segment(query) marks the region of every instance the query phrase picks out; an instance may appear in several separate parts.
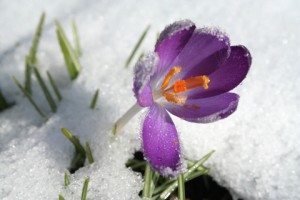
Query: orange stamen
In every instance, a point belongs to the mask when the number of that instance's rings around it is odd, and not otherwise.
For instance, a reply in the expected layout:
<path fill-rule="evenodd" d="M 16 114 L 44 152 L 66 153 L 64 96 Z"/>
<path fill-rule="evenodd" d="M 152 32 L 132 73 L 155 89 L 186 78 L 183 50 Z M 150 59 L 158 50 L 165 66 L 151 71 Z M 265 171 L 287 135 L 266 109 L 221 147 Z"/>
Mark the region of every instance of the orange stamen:
<path fill-rule="evenodd" d="M 179 80 L 175 82 L 173 88 L 169 88 L 168 90 L 169 90 L 173 89 L 175 93 L 185 92 L 186 90 L 193 89 L 199 87 L 203 87 L 204 89 L 208 89 L 208 83 L 210 82 L 210 78 L 209 80 L 208 76 L 202 75 L 204 76 L 200 76 L 192 77 L 186 80 Z"/>
<path fill-rule="evenodd" d="M 188 105 L 183 104 L 187 101 L 187 96 L 179 96 L 178 93 L 182 93 L 187 91 L 187 90 L 196 88 L 201 87 L 205 88 L 203 89 L 208 89 L 208 85 L 210 81 L 209 77 L 204 75 L 202 76 L 198 76 L 189 78 L 185 80 L 180 80 L 176 81 L 173 85 L 168 87 L 169 84 L 171 80 L 174 76 L 175 75 L 181 71 L 181 67 L 179 66 L 174 66 L 168 73 L 165 77 L 164 81 L 161 85 L 162 94 L 168 102 L 172 102 L 178 104 L 180 104 L 187 107 Z M 199 109 L 200 107 L 195 105 L 191 105 L 193 109 Z"/>
<path fill-rule="evenodd" d="M 186 80 L 185 79 L 186 84 L 186 88 L 189 89 L 193 89 L 199 87 L 203 87 L 204 89 L 208 89 L 208 84 L 210 81 L 209 77 L 204 75 L 202 76 L 198 76 L 190 78 Z"/>
<path fill-rule="evenodd" d="M 173 88 L 175 92 L 175 93 L 184 92 L 187 90 L 186 85 L 186 81 L 182 80 L 178 80 L 180 81 L 176 81 L 174 84 L 174 88 Z"/>
<path fill-rule="evenodd" d="M 168 93 L 164 92 L 163 91 L 163 96 L 165 97 L 168 102 L 172 102 L 178 104 L 184 104 L 187 98 L 188 97 L 179 97 L 173 94 Z"/>
<path fill-rule="evenodd" d="M 161 89 L 164 90 L 168 85 L 173 76 L 180 72 L 181 71 L 181 67 L 177 66 L 174 66 L 168 73 L 165 77 L 165 78 L 161 86 Z"/>

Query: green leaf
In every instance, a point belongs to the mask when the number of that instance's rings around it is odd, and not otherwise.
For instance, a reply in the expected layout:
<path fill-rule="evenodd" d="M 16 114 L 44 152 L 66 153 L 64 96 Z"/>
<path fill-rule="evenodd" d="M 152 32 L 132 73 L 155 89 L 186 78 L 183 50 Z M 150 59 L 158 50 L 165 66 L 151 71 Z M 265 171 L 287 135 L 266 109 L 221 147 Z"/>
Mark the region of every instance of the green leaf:
<path fill-rule="evenodd" d="M 185 184 L 184 175 L 182 174 L 180 174 L 178 178 L 178 199 L 181 200 L 185 200 Z"/>
<path fill-rule="evenodd" d="M 79 39 L 78 31 L 75 19 L 73 19 L 72 22 L 72 27 L 74 38 L 75 47 L 75 51 L 77 55 L 78 58 L 81 54 L 81 49 Z"/>
<path fill-rule="evenodd" d="M 81 200 L 86 200 L 88 187 L 89 179 L 89 178 L 88 176 L 85 180 L 84 185 L 82 191 Z"/>
<path fill-rule="evenodd" d="M 142 197 L 147 198 L 151 198 L 152 194 L 151 196 L 151 190 L 152 178 L 152 174 L 153 172 L 149 163 L 147 163 L 145 171 L 144 182 L 144 187 L 142 193 Z"/>
<path fill-rule="evenodd" d="M 15 83 L 21 91 L 27 98 L 32 105 L 45 122 L 48 120 L 47 116 L 43 113 L 36 103 L 31 96 L 30 93 L 27 92 L 18 81 L 14 76 L 12 77 Z"/>
<path fill-rule="evenodd" d="M 86 142 L 86 155 L 90 164 L 91 164 L 95 161 L 94 160 L 91 150 L 90 146 L 88 142 Z"/>
<path fill-rule="evenodd" d="M 47 71 L 47 76 L 50 83 L 54 92 L 56 95 L 59 101 L 61 101 L 63 99 L 56 84 L 49 71 Z"/>
<path fill-rule="evenodd" d="M 61 195 L 59 195 L 59 200 L 65 200 L 65 198 Z"/>
<path fill-rule="evenodd" d="M 134 47 L 134 48 L 131 53 L 126 62 L 125 67 L 126 68 L 128 67 L 132 59 L 142 43 L 149 30 L 151 26 L 149 25 L 148 25 L 142 34 Z"/>
<path fill-rule="evenodd" d="M 99 93 L 99 89 L 97 89 L 93 97 L 90 105 L 90 109 L 94 109 L 96 106 Z"/>
<path fill-rule="evenodd" d="M 80 64 L 76 53 L 73 49 L 64 32 L 58 20 L 55 20 L 55 22 L 57 30 L 56 29 L 58 39 L 65 61 L 68 72 L 71 79 L 72 80 L 73 80 L 78 76 L 80 69 Z"/>
<path fill-rule="evenodd" d="M 75 153 L 70 165 L 69 170 L 72 174 L 73 173 L 81 167 L 84 166 L 85 158 L 86 160 L 86 152 L 82 145 L 80 143 L 79 139 L 75 136 L 69 131 L 65 128 L 62 128 L 61 130 L 62 132 L 67 138 L 73 144 L 75 148 Z"/>
<path fill-rule="evenodd" d="M 199 176 L 204 174 L 208 172 L 207 168 L 202 171 L 199 171 L 196 173 L 193 172 L 196 171 L 215 151 L 214 150 L 212 151 L 206 155 L 192 166 L 193 167 L 189 168 L 187 172 L 183 174 L 183 177 L 185 181 L 191 180 L 191 179 Z M 178 185 L 178 183 L 179 182 L 175 181 L 165 189 L 161 194 L 159 198 L 164 200 L 168 198 L 172 191 L 174 191 Z"/>
<path fill-rule="evenodd" d="M 67 172 L 65 172 L 64 175 L 64 180 L 65 186 L 71 185 L 70 184 L 69 176 Z"/>
<path fill-rule="evenodd" d="M 30 57 L 28 56 L 26 56 L 25 67 L 25 79 L 24 86 L 26 91 L 31 94 L 32 90 L 31 92 L 31 72 Z"/>
<path fill-rule="evenodd" d="M 39 72 L 39 71 L 36 66 L 32 66 L 31 68 L 33 68 L 34 73 L 42 90 L 47 101 L 52 111 L 52 112 L 56 112 L 57 108 L 56 104 L 50 92 L 49 91 L 49 90 Z"/>
<path fill-rule="evenodd" d="M 80 143 L 78 138 L 72 134 L 69 130 L 65 128 L 61 128 L 62 133 L 65 135 L 74 146 L 77 152 L 81 153 L 80 154 L 85 156 L 86 153 L 83 147 Z"/>
<path fill-rule="evenodd" d="M 31 74 L 30 63 L 35 64 L 36 64 L 37 61 L 36 54 L 39 42 L 42 32 L 44 22 L 45 18 L 45 13 L 43 12 L 41 16 L 34 36 L 30 50 L 29 55 L 26 56 L 25 69 L 25 83 L 24 83 L 26 91 L 29 93 L 31 93 Z"/>

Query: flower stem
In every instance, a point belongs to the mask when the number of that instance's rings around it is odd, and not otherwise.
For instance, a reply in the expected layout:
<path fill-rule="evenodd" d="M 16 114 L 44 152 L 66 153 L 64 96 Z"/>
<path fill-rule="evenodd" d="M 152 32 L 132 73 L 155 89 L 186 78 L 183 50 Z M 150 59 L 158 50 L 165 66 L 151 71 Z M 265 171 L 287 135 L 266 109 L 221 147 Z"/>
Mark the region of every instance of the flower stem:
<path fill-rule="evenodd" d="M 141 107 L 137 104 L 136 104 L 132 106 L 122 117 L 118 119 L 114 125 L 113 129 L 112 130 L 113 135 L 115 135 L 116 136 L 120 131 L 133 116 L 139 112 L 142 108 L 143 107 Z"/>
<path fill-rule="evenodd" d="M 182 174 L 180 174 L 178 178 L 178 196 L 179 200 L 185 200 L 185 184 L 184 175 Z"/>
<path fill-rule="evenodd" d="M 144 182 L 144 186 L 142 194 L 142 198 L 143 197 L 151 198 L 152 194 L 151 196 L 151 191 L 152 175 L 152 170 L 149 164 L 150 163 L 147 163 L 145 171 Z"/>

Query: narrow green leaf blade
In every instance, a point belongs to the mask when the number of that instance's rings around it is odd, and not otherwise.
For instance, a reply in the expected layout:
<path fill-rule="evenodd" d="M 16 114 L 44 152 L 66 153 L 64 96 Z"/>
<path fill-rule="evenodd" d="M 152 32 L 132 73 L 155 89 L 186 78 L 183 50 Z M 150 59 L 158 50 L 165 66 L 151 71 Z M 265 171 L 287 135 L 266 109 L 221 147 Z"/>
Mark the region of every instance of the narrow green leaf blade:
<path fill-rule="evenodd" d="M 53 78 L 52 77 L 52 76 L 48 70 L 47 72 L 47 76 L 50 83 L 54 92 L 57 97 L 60 102 L 63 98 Z"/>
<path fill-rule="evenodd" d="M 140 37 L 131 53 L 126 62 L 125 67 L 126 68 L 128 67 L 132 59 L 137 51 L 141 45 L 150 28 L 152 26 L 148 25 Z"/>
<path fill-rule="evenodd" d="M 25 81 L 24 83 L 26 91 L 31 94 L 31 69 L 29 63 L 34 63 L 34 65 L 37 61 L 36 54 L 39 42 L 42 32 L 43 26 L 45 19 L 45 13 L 43 12 L 41 16 L 34 36 L 30 50 L 29 55 L 26 56 L 25 65 Z"/>
<path fill-rule="evenodd" d="M 197 170 L 215 151 L 213 150 L 206 155 L 197 162 L 190 168 L 189 168 L 187 172 L 183 174 L 183 177 L 186 182 L 187 179 L 191 180 L 191 178 L 193 174 L 193 172 Z M 163 200 L 168 198 L 172 191 L 174 191 L 178 185 L 178 183 L 179 182 L 175 181 L 161 193 L 160 198 L 160 199 L 164 199 Z M 204 171 L 197 173 L 197 175 L 198 175 L 207 171 L 207 169 L 204 170 Z M 192 177 L 195 178 L 195 176 Z"/>
<path fill-rule="evenodd" d="M 32 46 L 31 47 L 29 56 L 30 62 L 35 63 L 36 61 L 36 54 L 39 42 L 42 32 L 44 22 L 45 18 L 45 13 L 43 12 L 41 16 L 35 33 L 34 38 L 32 42 Z"/>
<path fill-rule="evenodd" d="M 80 152 L 81 155 L 85 156 L 86 154 L 86 153 L 83 147 L 80 143 L 78 138 L 73 135 L 69 130 L 65 128 L 61 128 L 62 133 L 65 135 L 74 146 L 77 151 Z"/>
<path fill-rule="evenodd" d="M 89 178 L 88 176 L 85 180 L 84 185 L 82 191 L 81 200 L 86 200 L 88 188 Z"/>
<path fill-rule="evenodd" d="M 65 200 L 65 198 L 61 195 L 59 195 L 59 200 Z"/>
<path fill-rule="evenodd" d="M 72 22 L 72 27 L 74 38 L 75 47 L 75 51 L 77 55 L 78 58 L 81 54 L 81 49 L 80 44 L 78 31 L 75 19 L 73 19 Z"/>
<path fill-rule="evenodd" d="M 95 109 L 96 106 L 99 93 L 99 89 L 97 89 L 93 97 L 90 105 L 90 109 Z"/>
<path fill-rule="evenodd" d="M 90 164 L 91 164 L 95 161 L 94 160 L 90 146 L 88 142 L 86 142 L 86 155 Z"/>
<path fill-rule="evenodd" d="M 65 61 L 71 80 L 73 80 L 78 76 L 80 69 L 80 64 L 77 56 L 71 45 L 66 36 L 58 20 L 55 20 L 55 22 L 57 30 L 57 35 L 58 39 Z"/>
<path fill-rule="evenodd" d="M 53 112 L 56 112 L 57 108 L 56 104 L 50 92 L 49 91 L 48 87 L 46 86 L 45 82 L 40 74 L 39 70 L 33 65 L 32 67 L 35 75 L 43 92 L 46 99 L 50 107 Z"/>
<path fill-rule="evenodd" d="M 25 77 L 24 86 L 26 91 L 31 94 L 32 90 L 31 92 L 31 72 L 30 57 L 28 56 L 26 56 L 25 67 Z"/>
<path fill-rule="evenodd" d="M 27 98 L 32 105 L 45 122 L 48 120 L 47 116 L 43 113 L 36 103 L 31 96 L 22 86 L 17 79 L 14 76 L 12 77 L 15 83 L 21 91 Z"/>
<path fill-rule="evenodd" d="M 149 163 L 147 163 L 145 171 L 144 182 L 144 187 L 142 193 L 142 197 L 147 198 L 151 198 L 152 194 L 151 196 L 151 188 L 152 178 L 152 174 L 153 172 Z"/>
<path fill-rule="evenodd" d="M 178 199 L 181 200 L 185 200 L 185 184 L 184 175 L 182 174 L 180 174 L 178 178 Z"/>
<path fill-rule="evenodd" d="M 65 172 L 64 175 L 64 180 L 65 186 L 71 185 L 70 184 L 69 176 L 67 172 Z"/>

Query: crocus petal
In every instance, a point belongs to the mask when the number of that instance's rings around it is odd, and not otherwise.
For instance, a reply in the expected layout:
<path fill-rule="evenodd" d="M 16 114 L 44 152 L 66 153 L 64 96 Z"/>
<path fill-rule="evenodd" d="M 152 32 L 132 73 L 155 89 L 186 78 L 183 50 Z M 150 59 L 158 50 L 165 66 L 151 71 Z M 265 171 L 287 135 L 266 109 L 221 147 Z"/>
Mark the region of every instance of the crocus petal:
<path fill-rule="evenodd" d="M 134 70 L 134 78 L 133 91 L 138 102 L 140 106 L 144 107 L 149 106 L 153 103 L 152 92 L 149 83 L 151 77 L 154 73 L 156 68 L 159 61 L 158 55 L 155 53 L 151 53 L 147 54 L 137 62 L 137 63 Z"/>
<path fill-rule="evenodd" d="M 143 147 L 144 155 L 154 169 L 164 176 L 173 177 L 177 176 L 181 171 L 182 165 L 180 151 L 180 146 L 177 131 L 173 122 L 169 115 L 164 108 L 155 103 L 151 107 L 144 121 L 142 131 L 142 135 Z"/>
<path fill-rule="evenodd" d="M 187 93 L 189 99 L 195 99 L 209 97 L 221 94 L 227 92 L 231 90 L 241 83 L 246 76 L 249 70 L 251 63 L 251 57 L 250 53 L 246 47 L 242 46 L 231 46 L 231 52 L 229 57 L 221 67 L 213 73 L 209 75 L 210 82 L 209 83 L 209 88 L 205 90 L 202 88 L 191 90 Z"/>
<path fill-rule="evenodd" d="M 225 48 L 218 51 L 206 58 L 198 65 L 187 72 L 185 74 L 182 78 L 183 80 L 186 79 L 197 76 L 204 75 L 208 75 L 215 71 L 224 64 L 224 63 L 228 58 L 230 54 L 230 50 L 227 49 L 229 48 Z"/>
<path fill-rule="evenodd" d="M 220 95 L 208 98 L 198 99 L 187 100 L 183 106 L 171 103 L 167 104 L 166 105 L 167 110 L 173 114 L 187 121 L 201 123 L 207 123 L 214 122 L 221 119 L 225 118 L 232 114 L 236 109 L 238 104 L 239 96 L 234 93 L 225 93 Z"/>
<path fill-rule="evenodd" d="M 204 28 L 195 30 L 187 43 L 180 53 L 176 58 L 172 64 L 172 66 L 181 66 L 182 68 L 181 77 L 186 77 L 186 75 L 190 73 L 191 70 L 198 68 L 197 73 L 203 75 L 208 74 L 216 70 L 221 62 L 228 57 L 230 49 L 230 42 L 228 36 L 216 28 Z M 213 60 L 217 58 L 221 60 Z"/>
<path fill-rule="evenodd" d="M 194 23 L 189 20 L 181 20 L 183 21 L 178 21 L 170 25 L 164 29 L 160 35 L 160 36 L 156 44 L 155 51 L 159 55 L 160 61 L 157 69 L 157 73 L 161 73 L 164 71 L 168 71 L 168 68 L 173 67 L 169 65 L 173 62 L 173 61 L 178 55 L 186 44 L 195 29 L 195 27 Z"/>

